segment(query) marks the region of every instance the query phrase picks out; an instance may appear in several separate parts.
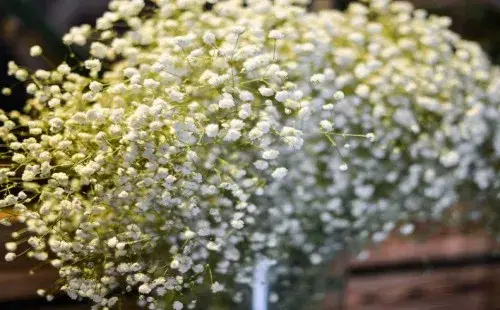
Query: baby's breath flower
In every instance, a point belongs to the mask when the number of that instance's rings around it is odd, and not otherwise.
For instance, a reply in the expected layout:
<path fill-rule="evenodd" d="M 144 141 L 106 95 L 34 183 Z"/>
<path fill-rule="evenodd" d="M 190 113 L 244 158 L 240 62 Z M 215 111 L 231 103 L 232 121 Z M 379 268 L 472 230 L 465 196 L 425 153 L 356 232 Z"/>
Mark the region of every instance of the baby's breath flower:
<path fill-rule="evenodd" d="M 91 45 L 91 47 L 90 54 L 95 57 L 100 59 L 105 58 L 108 52 L 108 47 L 102 43 L 100 42 L 93 42 Z"/>
<path fill-rule="evenodd" d="M 102 85 L 101 83 L 96 81 L 92 81 L 89 85 L 89 89 L 94 92 L 100 92 L 102 89 Z"/>
<path fill-rule="evenodd" d="M 35 45 L 30 48 L 30 56 L 34 57 L 38 57 L 38 56 L 42 55 L 42 49 L 39 45 Z"/>
<path fill-rule="evenodd" d="M 217 281 L 215 282 L 211 285 L 211 289 L 213 293 L 217 293 L 224 290 L 224 286 L 218 282 Z"/>
<path fill-rule="evenodd" d="M 211 45 L 215 43 L 215 39 L 216 39 L 215 35 L 211 32 L 210 31 L 206 31 L 203 36 L 203 42 L 209 45 Z"/>
<path fill-rule="evenodd" d="M 14 252 L 17 248 L 17 243 L 15 242 L 8 242 L 5 244 L 5 248 L 10 252 Z"/>
<path fill-rule="evenodd" d="M 262 86 L 259 88 L 259 92 L 262 93 L 260 94 L 266 97 L 270 97 L 274 95 L 274 90 L 271 88 Z"/>
<path fill-rule="evenodd" d="M 285 167 L 279 167 L 274 170 L 272 174 L 273 178 L 277 179 L 281 179 L 285 177 L 288 171 Z"/>
<path fill-rule="evenodd" d="M 339 167 L 339 171 L 340 171 L 344 172 L 348 170 L 348 166 L 347 163 L 342 163 Z"/>
<path fill-rule="evenodd" d="M 283 39 L 285 36 L 281 31 L 274 29 L 269 32 L 269 38 L 277 40 Z"/>
<path fill-rule="evenodd" d="M 407 224 L 403 225 L 400 229 L 400 232 L 404 235 L 408 235 L 412 233 L 414 230 L 414 225 L 412 224 Z"/>
<path fill-rule="evenodd" d="M 107 242 L 108 246 L 112 248 L 116 247 L 117 243 L 118 243 L 118 239 L 115 237 L 110 238 Z"/>
<path fill-rule="evenodd" d="M 10 61 L 7 73 L 27 83 L 30 115 L 0 113 L 0 139 L 9 147 L 10 167 L 0 169 L 0 184 L 10 184 L 25 194 L 1 194 L 0 207 L 12 206 L 29 233 L 29 257 L 49 261 L 59 272 L 59 288 L 74 299 L 90 298 L 102 307 L 111 307 L 119 301 L 115 292 L 137 291 L 142 307 L 188 309 L 193 303 L 164 304 L 182 292 L 211 283 L 213 293 L 234 290 L 232 283 L 221 284 L 222 279 L 248 283 L 251 262 L 262 254 L 281 262 L 280 272 L 289 270 L 289 248 L 314 264 L 322 263 L 347 240 L 381 242 L 398 225 L 402 234 L 414 231 L 404 222 L 416 213 L 438 219 L 444 209 L 460 198 L 462 185 L 485 192 L 499 191 L 497 161 L 500 151 L 498 128 L 498 83 L 492 82 L 499 76 L 476 44 L 464 41 L 447 29 L 449 22 L 417 12 L 407 5 L 383 1 L 354 4 L 344 12 L 308 13 L 302 5 L 281 1 L 219 2 L 208 12 L 196 1 L 157 1 L 150 8 L 143 0 L 111 1 L 109 11 L 96 21 L 96 30 L 89 25 L 73 27 L 63 38 L 64 44 L 89 45 L 91 57 L 77 64 L 90 72 L 86 75 L 62 62 L 54 71 L 36 70 L 34 74 Z M 7 246 L 6 260 L 15 260 L 21 232 Z M 116 21 L 129 25 L 122 33 L 113 31 Z M 367 228 L 353 237 L 345 234 Z"/>
<path fill-rule="evenodd" d="M 375 135 L 372 133 L 368 133 L 367 135 L 366 133 L 366 137 L 370 142 L 374 142 L 375 140 Z"/>
<path fill-rule="evenodd" d="M 333 125 L 330 121 L 326 120 L 322 120 L 321 122 L 320 120 L 320 125 L 323 130 L 328 131 L 332 131 L 333 129 Z"/>
<path fill-rule="evenodd" d="M 300 151 L 276 147 L 281 156 L 271 160 L 263 149 L 262 161 L 253 161 L 255 168 L 283 166 L 288 169 L 286 182 L 278 180 L 263 188 L 258 205 L 274 206 L 255 221 L 260 230 L 253 228 L 252 247 L 263 248 L 269 258 L 281 258 L 280 270 L 286 273 L 289 252 L 276 250 L 276 245 L 297 250 L 313 264 L 330 259 L 330 255 L 343 245 L 344 240 L 336 239 L 349 227 L 371 227 L 353 238 L 356 243 L 381 242 L 393 231 L 395 223 L 402 222 L 400 233 L 412 233 L 414 227 L 406 222 L 416 214 L 435 219 L 440 217 L 445 209 L 462 199 L 464 186 L 489 196 L 500 186 L 492 177 L 499 174 L 481 147 L 494 144 L 498 125 L 479 111 L 484 108 L 489 111 L 498 110 L 498 81 L 498 71 L 475 43 L 466 42 L 448 29 L 447 22 L 440 23 L 435 15 L 431 17 L 405 3 L 388 1 L 368 1 L 364 3 L 354 3 L 344 12 L 324 11 L 320 14 L 305 14 L 300 25 L 311 25 L 303 28 L 287 21 L 280 25 L 288 38 L 277 43 L 278 66 L 287 61 L 297 70 L 288 71 L 288 87 L 273 92 L 266 85 L 259 88 L 261 95 L 273 96 L 273 106 L 292 116 L 295 110 L 303 120 L 300 137 L 304 140 Z M 322 63 L 321 67 L 308 67 L 303 57 Z M 280 68 L 269 67 L 268 76 L 276 78 Z M 388 33 L 395 31 L 400 36 L 397 41 L 387 40 Z M 300 90 L 306 100 L 293 98 L 296 90 Z M 401 28 L 400 11 L 405 11 L 405 25 Z M 456 93 L 456 86 L 462 91 L 462 96 L 448 96 Z M 343 216 L 347 205 L 351 218 Z M 477 74 L 490 81 L 483 84 Z M 284 141 L 291 142 L 289 137 L 281 134 Z M 451 47 L 442 50 L 444 41 Z M 468 86 L 459 82 L 463 79 L 469 81 Z M 368 22 L 365 16 L 376 16 Z M 312 33 L 315 39 L 304 39 Z M 431 36 L 427 29 L 434 29 Z M 473 66 L 470 57 L 475 58 Z M 431 211 L 424 206 L 432 206 Z"/>
<path fill-rule="evenodd" d="M 16 258 L 16 254 L 12 252 L 10 252 L 5 255 L 5 260 L 8 262 L 12 261 Z"/>
<path fill-rule="evenodd" d="M 11 89 L 7 87 L 3 87 L 1 91 L 2 93 L 2 95 L 6 96 L 10 96 L 12 94 L 12 90 Z"/>
<path fill-rule="evenodd" d="M 227 109 L 231 108 L 235 106 L 235 103 L 233 98 L 232 95 L 225 93 L 219 101 L 219 107 L 222 109 Z"/>
<path fill-rule="evenodd" d="M 90 70 L 97 71 L 97 72 L 101 70 L 101 62 L 97 59 L 89 59 L 84 62 L 86 68 Z"/>
<path fill-rule="evenodd" d="M 279 151 L 275 150 L 267 150 L 262 153 L 262 158 L 268 160 L 276 159 L 279 155 Z"/>
<path fill-rule="evenodd" d="M 173 304 L 172 308 L 175 310 L 182 310 L 184 307 L 183 303 L 182 303 L 179 301 L 175 301 Z"/>
<path fill-rule="evenodd" d="M 212 138 L 213 137 L 217 136 L 219 129 L 219 128 L 218 124 L 208 124 L 206 127 L 205 131 L 207 136 Z"/>
<path fill-rule="evenodd" d="M 149 285 L 145 283 L 145 284 L 140 285 L 138 289 L 139 293 L 142 294 L 149 294 L 152 290 L 152 289 Z"/>

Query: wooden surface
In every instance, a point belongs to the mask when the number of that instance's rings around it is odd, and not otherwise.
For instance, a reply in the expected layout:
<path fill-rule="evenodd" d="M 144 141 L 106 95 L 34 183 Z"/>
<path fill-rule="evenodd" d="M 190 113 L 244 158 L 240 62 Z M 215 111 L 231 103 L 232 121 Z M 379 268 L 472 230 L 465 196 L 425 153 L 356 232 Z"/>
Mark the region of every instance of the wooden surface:
<path fill-rule="evenodd" d="M 464 232 L 457 229 L 442 229 L 427 238 L 395 236 L 378 246 L 373 247 L 367 251 L 369 255 L 367 260 L 358 260 L 354 258 L 351 262 L 351 267 L 362 267 L 384 263 L 419 260 L 424 261 L 430 260 L 435 258 L 446 259 L 488 253 L 496 250 L 500 250 L 499 246 L 488 234 L 477 229 L 471 232 Z M 425 226 L 416 232 L 416 236 L 424 234 Z"/>
<path fill-rule="evenodd" d="M 472 267 L 470 268 L 458 268 L 441 271 L 437 270 L 429 272 L 409 272 L 372 277 L 360 277 L 352 278 L 349 284 L 348 294 L 348 309 L 364 310 L 387 309 L 410 309 L 414 310 L 421 309 L 471 309 L 500 309 L 500 292 L 499 288 L 500 267 Z"/>
<path fill-rule="evenodd" d="M 487 234 L 479 232 L 465 233 L 455 230 L 442 230 L 432 237 L 420 242 L 400 237 L 394 237 L 371 251 L 369 259 L 362 261 L 352 261 L 350 265 L 352 275 L 349 279 L 346 296 L 348 310 L 380 310 L 384 309 L 418 310 L 423 309 L 456 310 L 489 310 L 500 309 L 500 262 L 494 254 L 498 249 L 498 245 Z"/>

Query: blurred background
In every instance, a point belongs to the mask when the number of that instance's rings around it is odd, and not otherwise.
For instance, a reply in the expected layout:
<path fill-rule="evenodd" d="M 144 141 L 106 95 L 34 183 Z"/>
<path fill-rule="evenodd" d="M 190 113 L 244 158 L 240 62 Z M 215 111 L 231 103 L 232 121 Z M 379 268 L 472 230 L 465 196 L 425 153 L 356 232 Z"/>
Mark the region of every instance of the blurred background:
<path fill-rule="evenodd" d="M 462 224 L 455 227 L 431 231 L 424 225 L 417 226 L 417 239 L 395 237 L 351 260 L 348 268 L 345 295 L 346 308 L 350 310 L 415 310 L 419 309 L 448 310 L 481 310 L 500 309 L 500 258 L 496 241 L 478 227 Z M 0 98 L 0 108 L 6 110 L 21 108 L 26 98 L 23 87 L 6 75 L 8 61 L 13 60 L 31 68 L 44 68 L 67 58 L 68 50 L 62 44 L 60 38 L 73 25 L 92 23 L 106 8 L 108 0 L 0 0 L 0 85 L 13 87 L 13 96 Z M 465 38 L 479 42 L 490 55 L 493 62 L 500 63 L 500 0 L 411 0 L 416 7 L 426 9 L 432 13 L 450 16 L 453 21 L 453 29 Z M 63 297 L 59 297 L 50 304 L 38 298 L 35 292 L 40 287 L 50 287 L 56 276 L 51 268 L 39 267 L 30 275 L 29 271 L 34 262 L 19 258 L 13 263 L 0 262 L 0 310 L 61 309 L 89 309 L 89 304 L 76 304 Z M 349 5 L 350 0 L 315 0 L 311 8 L 315 10 L 333 8 L 343 10 Z M 29 57 L 29 47 L 35 44 L 42 46 L 49 60 L 42 60 Z M 0 227 L 0 258 L 6 254 L 3 245 L 12 230 Z M 334 261 L 331 268 L 333 277 L 338 269 Z M 325 309 L 336 310 L 329 306 L 329 297 L 327 293 Z M 134 304 L 122 309 L 135 309 Z"/>

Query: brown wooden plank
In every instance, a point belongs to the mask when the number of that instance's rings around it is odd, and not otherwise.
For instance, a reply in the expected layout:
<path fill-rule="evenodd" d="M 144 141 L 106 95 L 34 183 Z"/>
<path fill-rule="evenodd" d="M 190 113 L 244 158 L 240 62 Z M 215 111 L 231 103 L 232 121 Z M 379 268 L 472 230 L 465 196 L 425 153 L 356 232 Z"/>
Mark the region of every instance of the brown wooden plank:
<path fill-rule="evenodd" d="M 408 300 L 403 302 L 390 304 L 391 305 L 383 304 L 374 304 L 353 306 L 349 306 L 346 310 L 493 310 L 499 308 L 488 308 L 486 298 L 482 292 L 475 292 L 459 295 L 454 295 L 453 297 L 445 298 L 441 297 L 437 298 L 424 298 L 420 300 Z"/>
<path fill-rule="evenodd" d="M 402 237 L 394 236 L 382 243 L 369 249 L 369 258 L 365 260 L 352 259 L 351 267 L 376 265 L 381 263 L 385 264 L 395 262 L 421 260 L 426 260 L 436 258 L 443 259 L 491 252 L 500 249 L 498 244 L 487 233 L 480 231 L 465 234 L 458 231 L 445 231 L 424 240 L 419 240 L 414 237 Z"/>
<path fill-rule="evenodd" d="M 466 307 L 457 309 L 500 309 L 500 298 L 490 298 L 500 294 L 500 266 L 496 267 L 475 267 L 451 269 L 439 271 L 402 273 L 376 276 L 350 278 L 347 294 L 347 303 L 350 309 L 363 309 L 369 305 L 387 307 L 384 309 L 405 309 L 407 304 L 410 310 L 415 304 L 430 303 L 418 309 L 434 309 L 431 307 L 435 302 L 436 306 L 441 302 L 446 309 L 455 309 L 448 307 L 463 295 L 482 294 L 484 304 L 491 303 L 490 307 L 486 308 Z M 476 298 L 470 302 L 477 302 Z"/>

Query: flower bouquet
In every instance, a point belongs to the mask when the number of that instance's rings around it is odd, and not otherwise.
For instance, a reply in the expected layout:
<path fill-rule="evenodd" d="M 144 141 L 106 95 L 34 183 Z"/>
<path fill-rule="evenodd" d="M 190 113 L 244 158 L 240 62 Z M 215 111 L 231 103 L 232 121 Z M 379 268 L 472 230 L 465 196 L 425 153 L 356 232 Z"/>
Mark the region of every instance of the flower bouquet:
<path fill-rule="evenodd" d="M 308 13 L 305 2 L 264 0 L 215 2 L 207 10 L 204 1 L 192 0 L 113 0 L 94 28 L 88 25 L 74 27 L 62 39 L 69 46 L 88 46 L 91 56 L 61 63 L 52 70 L 30 71 L 10 62 L 9 73 L 25 84 L 30 97 L 23 112 L 0 113 L 0 138 L 6 145 L 7 166 L 0 168 L 2 195 L 0 207 L 12 216 L 2 221 L 8 226 L 15 219 L 27 227 L 13 234 L 5 259 L 11 261 L 24 254 L 57 267 L 60 278 L 52 291 L 38 291 L 50 300 L 59 289 L 76 300 L 91 299 L 96 310 L 118 307 L 124 295 L 135 294 L 140 305 L 149 309 L 207 309 L 207 303 L 199 298 L 206 289 L 214 293 L 226 291 L 236 303 L 243 301 L 256 260 L 264 256 L 280 263 L 272 275 L 286 285 L 286 276 L 330 260 L 338 250 L 361 248 L 369 239 L 379 243 L 398 227 L 403 234 L 412 233 L 412 220 L 440 219 L 445 209 L 460 199 L 463 186 L 477 193 L 498 192 L 499 108 L 497 73 L 479 47 L 448 30 L 450 19 L 428 15 L 407 3 L 379 0 L 352 4 L 346 12 L 330 11 Z M 37 45 L 30 50 L 32 57 L 43 57 L 43 50 Z M 283 306 L 285 296 L 271 295 L 272 300 Z"/>

